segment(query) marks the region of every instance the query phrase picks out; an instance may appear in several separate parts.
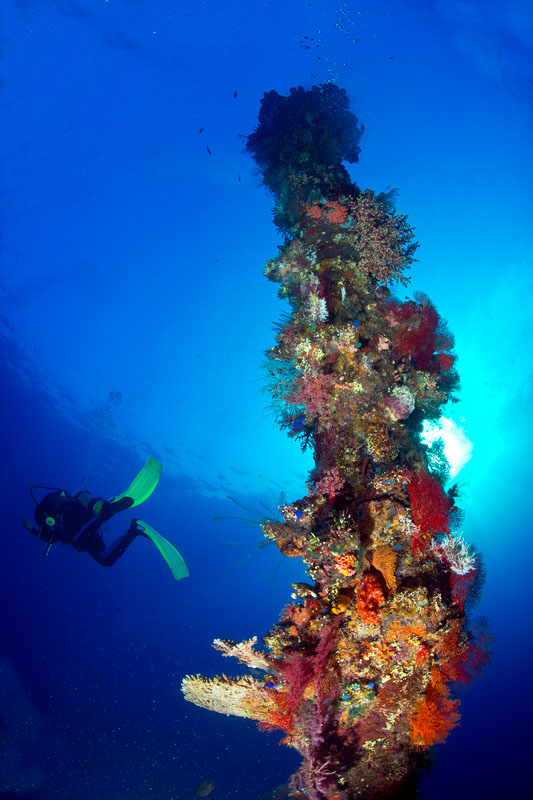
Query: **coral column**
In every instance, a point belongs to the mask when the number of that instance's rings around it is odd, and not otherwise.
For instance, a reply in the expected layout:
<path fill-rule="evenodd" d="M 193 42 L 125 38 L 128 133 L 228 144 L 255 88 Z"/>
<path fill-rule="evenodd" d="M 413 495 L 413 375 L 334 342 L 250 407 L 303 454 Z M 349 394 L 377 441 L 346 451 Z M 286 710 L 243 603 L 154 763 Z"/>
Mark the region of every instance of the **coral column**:
<path fill-rule="evenodd" d="M 263 172 L 263 180 L 275 198 L 274 221 L 286 240 L 264 271 L 292 307 L 268 356 L 269 387 L 281 426 L 304 447 L 313 447 L 315 462 L 305 497 L 281 508 L 283 522 L 267 521 L 262 530 L 286 556 L 303 558 L 311 582 L 294 585 L 292 599 L 258 652 L 255 638 L 238 644 L 216 639 L 215 647 L 265 675 L 262 679 L 246 675 L 238 679 L 186 677 L 182 683 L 186 699 L 211 710 L 256 719 L 262 728 L 284 730 L 284 743 L 297 749 L 304 759 L 291 781 L 291 797 L 313 800 L 394 797 L 405 790 L 432 745 L 442 742 L 459 720 L 459 701 L 453 694 L 458 684 L 472 679 L 488 658 L 489 636 L 467 621 L 467 612 L 478 595 L 483 572 L 479 555 L 461 539 L 459 528 L 462 519 L 453 488 L 446 491 L 447 465 L 441 450 L 429 452 L 420 439 L 423 421 L 437 419 L 458 387 L 452 338 L 430 300 L 423 294 L 401 303 L 388 286 L 409 283 L 406 274 L 417 246 L 406 218 L 396 213 L 390 196 L 362 190 L 352 182 L 342 162 L 357 162 L 361 130 L 344 91 L 328 83 L 308 90 L 292 89 L 286 98 L 271 90 L 263 97 L 257 130 L 248 137 L 246 148 Z"/>

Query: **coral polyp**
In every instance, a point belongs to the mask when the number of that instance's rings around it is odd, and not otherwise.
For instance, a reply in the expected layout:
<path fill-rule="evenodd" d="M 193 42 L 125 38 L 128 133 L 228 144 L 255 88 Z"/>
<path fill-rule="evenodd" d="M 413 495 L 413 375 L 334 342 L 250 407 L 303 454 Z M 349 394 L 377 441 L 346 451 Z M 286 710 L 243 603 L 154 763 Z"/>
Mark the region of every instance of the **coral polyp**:
<path fill-rule="evenodd" d="M 303 559 L 311 582 L 295 584 L 292 599 L 263 641 L 264 651 L 254 650 L 255 639 L 238 644 L 216 640 L 215 647 L 264 673 L 264 678 L 184 678 L 185 698 L 208 709 L 257 720 L 261 728 L 282 730 L 284 743 L 300 752 L 303 764 L 291 780 L 291 798 L 342 800 L 395 797 L 416 771 L 429 747 L 444 741 L 460 718 L 456 686 L 474 678 L 489 657 L 489 635 L 470 624 L 464 611 L 478 595 L 483 572 L 480 557 L 455 530 L 462 517 L 453 491 L 446 492 L 443 468 L 437 473 L 420 436 L 424 420 L 437 419 L 458 388 L 452 337 L 431 301 L 423 294 L 403 302 L 391 294 L 394 281 L 406 285 L 417 245 L 406 217 L 398 214 L 387 196 L 361 190 L 350 179 L 342 160 L 357 161 L 361 131 L 344 91 L 330 84 L 305 91 L 300 87 L 285 98 L 271 91 L 263 98 L 258 128 L 247 140 L 247 151 L 254 157 L 276 199 L 274 219 L 287 238 L 265 269 L 268 278 L 281 284 L 279 294 L 291 307 L 267 356 L 271 390 L 279 424 L 304 447 L 313 447 L 315 461 L 306 496 L 280 508 L 282 521 L 264 521 L 263 532 L 286 556 Z"/>

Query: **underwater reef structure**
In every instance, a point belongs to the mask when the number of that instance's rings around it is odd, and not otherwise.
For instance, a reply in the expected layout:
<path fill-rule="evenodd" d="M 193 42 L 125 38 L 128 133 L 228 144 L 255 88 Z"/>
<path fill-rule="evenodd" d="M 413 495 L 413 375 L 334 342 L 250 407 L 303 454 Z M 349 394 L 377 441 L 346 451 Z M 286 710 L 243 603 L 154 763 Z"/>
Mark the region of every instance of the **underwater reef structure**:
<path fill-rule="evenodd" d="M 442 448 L 425 446 L 421 434 L 424 420 L 436 420 L 459 388 L 451 335 L 429 298 L 421 293 L 401 302 L 391 291 L 392 284 L 406 285 L 417 245 L 406 217 L 395 212 L 391 196 L 358 188 L 342 163 L 357 161 L 362 128 L 349 108 L 347 92 L 331 83 L 307 89 L 293 87 L 287 97 L 270 90 L 262 99 L 258 127 L 246 140 L 246 150 L 255 160 L 275 200 L 274 221 L 286 240 L 264 271 L 292 307 L 278 328 L 275 346 L 267 354 L 268 385 L 280 425 L 304 447 L 314 448 L 314 462 L 305 497 L 281 508 L 282 521 L 268 520 L 261 527 L 284 555 L 304 560 L 310 582 L 294 584 L 292 598 L 258 650 L 256 638 L 239 643 L 217 639 L 213 646 L 254 671 L 238 678 L 187 676 L 181 685 L 186 699 L 209 710 L 254 719 L 262 729 L 284 731 L 283 743 L 298 750 L 304 760 L 290 783 L 290 797 L 329 800 L 402 797 L 433 745 L 443 742 L 460 719 L 456 687 L 472 680 L 489 658 L 490 638 L 482 624 L 471 621 L 468 612 L 479 595 L 484 573 L 479 554 L 463 540 L 456 488 L 447 489 L 447 465 Z"/>

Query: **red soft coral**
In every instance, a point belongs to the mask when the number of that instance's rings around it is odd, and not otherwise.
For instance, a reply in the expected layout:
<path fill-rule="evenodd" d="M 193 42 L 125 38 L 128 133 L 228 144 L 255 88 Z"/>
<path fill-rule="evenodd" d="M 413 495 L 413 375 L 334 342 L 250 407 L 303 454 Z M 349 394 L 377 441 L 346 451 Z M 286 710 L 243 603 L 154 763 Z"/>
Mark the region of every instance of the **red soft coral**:
<path fill-rule="evenodd" d="M 394 350 L 398 358 L 410 356 L 417 368 L 424 370 L 430 369 L 435 347 L 435 335 L 439 320 L 439 314 L 430 302 L 421 307 L 417 303 L 409 302 L 402 307 L 402 315 L 404 324 L 401 330 L 392 340 Z"/>
<path fill-rule="evenodd" d="M 451 502 L 438 481 L 427 473 L 422 471 L 413 474 L 407 486 L 414 523 L 420 528 L 422 534 L 429 535 L 435 533 L 449 533 L 449 514 Z"/>
<path fill-rule="evenodd" d="M 450 583 L 452 598 L 463 613 L 465 604 L 476 581 L 478 570 L 476 567 L 473 571 L 460 575 L 452 571 L 450 573 Z"/>
<path fill-rule="evenodd" d="M 462 628 L 460 620 L 455 620 L 448 631 L 437 644 L 436 651 L 439 659 L 441 674 L 446 682 L 468 684 L 479 674 L 482 668 L 490 659 L 492 639 L 491 635 L 481 626 L 466 633 Z"/>
<path fill-rule="evenodd" d="M 296 651 L 277 665 L 279 673 L 286 687 L 286 709 L 288 714 L 292 717 L 301 701 L 303 693 L 313 679 L 313 661 L 309 654 L 302 651 Z"/>
<path fill-rule="evenodd" d="M 442 370 L 447 371 L 453 366 L 455 359 L 453 355 L 445 353 L 439 353 L 437 356 L 437 360 Z"/>
<path fill-rule="evenodd" d="M 410 357 L 413 363 L 418 369 L 436 372 L 440 370 L 447 371 L 453 366 L 454 356 L 445 352 L 437 352 L 451 349 L 454 343 L 453 338 L 448 331 L 444 322 L 427 296 L 417 292 L 415 296 L 418 302 L 412 301 L 402 304 L 395 301 L 390 302 L 386 311 L 386 317 L 391 324 L 398 329 L 392 340 L 393 349 L 398 358 Z"/>

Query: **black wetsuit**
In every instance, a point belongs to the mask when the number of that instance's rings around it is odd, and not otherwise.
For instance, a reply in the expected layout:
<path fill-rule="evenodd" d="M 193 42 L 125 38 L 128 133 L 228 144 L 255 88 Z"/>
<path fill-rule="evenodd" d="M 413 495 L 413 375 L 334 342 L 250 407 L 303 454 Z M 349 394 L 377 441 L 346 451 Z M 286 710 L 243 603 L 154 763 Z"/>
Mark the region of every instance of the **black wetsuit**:
<path fill-rule="evenodd" d="M 45 556 L 54 542 L 70 543 L 76 550 L 89 553 L 101 566 L 112 566 L 138 535 L 144 534 L 137 526 L 136 519 L 132 521 L 127 531 L 110 545 L 106 546 L 99 528 L 115 514 L 131 506 L 133 502 L 131 498 L 125 498 L 115 503 L 110 503 L 87 492 L 80 492 L 74 496 L 63 490 L 56 490 L 46 495 L 37 506 L 34 516 L 39 529 L 29 528 L 27 529 L 48 545 Z"/>

